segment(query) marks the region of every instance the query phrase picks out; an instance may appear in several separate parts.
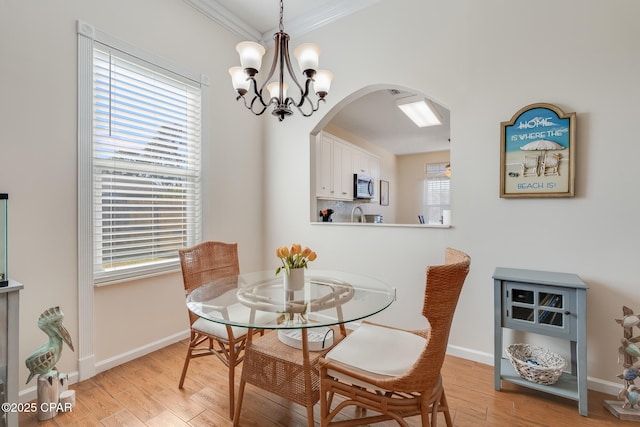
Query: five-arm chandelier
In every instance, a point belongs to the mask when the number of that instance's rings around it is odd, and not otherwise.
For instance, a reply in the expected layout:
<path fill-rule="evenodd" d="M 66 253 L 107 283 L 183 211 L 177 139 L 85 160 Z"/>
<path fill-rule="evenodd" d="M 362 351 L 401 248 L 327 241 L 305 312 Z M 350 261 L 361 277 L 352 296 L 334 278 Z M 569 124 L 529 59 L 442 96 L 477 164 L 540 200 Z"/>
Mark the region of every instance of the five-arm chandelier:
<path fill-rule="evenodd" d="M 308 117 L 318 110 L 320 101 L 325 101 L 325 97 L 328 93 L 333 75 L 330 71 L 318 69 L 319 56 L 320 50 L 317 45 L 308 43 L 302 44 L 295 49 L 294 54 L 301 70 L 306 79 L 303 87 L 296 78 L 290 60 L 288 47 L 289 35 L 284 32 L 283 21 L 283 1 L 281 0 L 279 30 L 274 36 L 275 44 L 273 61 L 269 72 L 264 82 L 259 88 L 255 77 L 259 72 L 265 49 L 261 44 L 249 41 L 239 43 L 236 47 L 240 57 L 241 65 L 229 69 L 232 79 L 233 86 L 238 95 L 236 100 L 242 98 L 246 107 L 256 115 L 262 115 L 270 105 L 274 106 L 272 114 L 279 117 L 280 122 L 293 113 L 292 106 L 296 107 L 304 117 Z M 288 85 L 286 80 L 295 84 L 301 93 L 298 101 L 287 95 Z M 316 103 L 309 97 L 312 82 L 314 91 L 317 98 Z M 277 68 L 278 72 L 276 79 L 271 80 Z M 289 76 L 285 79 L 285 66 Z M 251 88 L 253 93 L 248 93 Z"/>

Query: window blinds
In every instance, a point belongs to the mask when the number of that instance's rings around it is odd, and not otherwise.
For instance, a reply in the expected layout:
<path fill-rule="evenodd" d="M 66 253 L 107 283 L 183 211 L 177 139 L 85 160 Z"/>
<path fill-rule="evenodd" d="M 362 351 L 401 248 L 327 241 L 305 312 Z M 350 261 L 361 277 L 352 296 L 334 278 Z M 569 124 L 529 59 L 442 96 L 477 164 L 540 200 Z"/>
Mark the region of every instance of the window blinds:
<path fill-rule="evenodd" d="M 424 183 L 424 214 L 427 219 L 427 223 L 434 224 L 442 223 L 443 210 L 450 209 L 450 179 L 446 174 L 448 163 L 425 164 L 425 171 L 426 177 Z"/>
<path fill-rule="evenodd" d="M 178 258 L 176 250 L 196 243 L 201 225 L 201 91 L 199 87 L 167 71 L 96 43 L 94 47 L 93 168 L 93 199 L 94 279 L 97 284 L 176 267 Z"/>

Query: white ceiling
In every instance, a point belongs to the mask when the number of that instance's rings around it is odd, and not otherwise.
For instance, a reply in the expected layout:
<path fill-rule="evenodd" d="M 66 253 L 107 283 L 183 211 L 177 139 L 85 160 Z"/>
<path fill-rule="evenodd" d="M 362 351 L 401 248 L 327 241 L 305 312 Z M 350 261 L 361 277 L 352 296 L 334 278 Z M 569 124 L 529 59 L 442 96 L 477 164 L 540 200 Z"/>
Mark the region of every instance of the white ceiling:
<path fill-rule="evenodd" d="M 262 42 L 266 44 L 270 43 L 279 26 L 279 0 L 183 0 L 199 10 L 212 19 L 244 38 Z M 293 39 L 308 32 L 381 1 L 378 0 L 285 0 L 283 10 L 283 21 L 285 30 Z"/>
<path fill-rule="evenodd" d="M 355 100 L 341 110 L 334 118 L 331 123 L 353 134 L 378 145 L 395 154 L 405 154 L 429 151 L 449 150 L 449 111 L 439 105 L 435 104 L 445 122 L 441 127 L 417 128 L 395 105 L 395 99 L 412 94 L 407 92 L 393 94 L 387 89 L 374 92 Z M 278 31 L 279 19 L 279 0 L 183 0 L 243 39 L 258 41 L 267 46 L 272 42 L 273 34 Z M 377 3 L 379 0 L 284 0 L 284 30 L 294 39 L 299 38 L 310 31 Z M 353 92 L 358 91 L 361 87 L 354 87 Z M 331 55 L 325 51 L 323 55 Z"/>
<path fill-rule="evenodd" d="M 396 105 L 396 100 L 418 93 L 385 89 L 381 89 L 363 96 L 347 105 L 332 119 L 330 123 L 352 133 L 397 155 L 449 150 L 450 130 L 450 115 L 447 109 L 432 101 L 443 121 L 442 125 L 423 128 L 417 127 Z"/>

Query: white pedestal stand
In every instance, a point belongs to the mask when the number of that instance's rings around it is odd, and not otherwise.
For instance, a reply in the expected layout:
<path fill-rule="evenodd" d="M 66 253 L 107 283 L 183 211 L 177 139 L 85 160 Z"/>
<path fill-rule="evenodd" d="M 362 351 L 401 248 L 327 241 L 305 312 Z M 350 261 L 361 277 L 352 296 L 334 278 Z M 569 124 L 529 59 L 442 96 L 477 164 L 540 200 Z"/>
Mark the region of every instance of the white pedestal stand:
<path fill-rule="evenodd" d="M 37 389 L 37 400 L 38 410 L 37 417 L 39 421 L 49 420 L 55 417 L 58 412 L 68 412 L 72 410 L 75 404 L 75 390 L 68 390 L 68 374 L 61 374 L 54 370 L 47 373 L 38 376 Z"/>

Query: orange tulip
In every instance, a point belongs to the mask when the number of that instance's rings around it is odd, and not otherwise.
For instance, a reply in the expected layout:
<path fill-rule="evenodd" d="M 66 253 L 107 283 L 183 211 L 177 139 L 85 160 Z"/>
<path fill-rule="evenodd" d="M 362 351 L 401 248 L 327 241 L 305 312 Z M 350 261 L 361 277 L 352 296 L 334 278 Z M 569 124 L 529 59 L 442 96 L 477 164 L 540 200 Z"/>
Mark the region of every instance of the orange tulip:
<path fill-rule="evenodd" d="M 317 254 L 308 247 L 303 250 L 301 245 L 297 243 L 293 243 L 290 247 L 284 246 L 276 248 L 276 255 L 281 261 L 282 265 L 276 269 L 276 275 L 282 271 L 289 272 L 290 269 L 297 268 L 307 268 L 307 263 L 313 261 L 317 258 Z"/>

